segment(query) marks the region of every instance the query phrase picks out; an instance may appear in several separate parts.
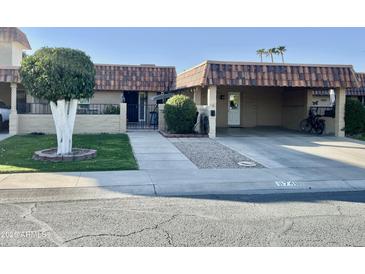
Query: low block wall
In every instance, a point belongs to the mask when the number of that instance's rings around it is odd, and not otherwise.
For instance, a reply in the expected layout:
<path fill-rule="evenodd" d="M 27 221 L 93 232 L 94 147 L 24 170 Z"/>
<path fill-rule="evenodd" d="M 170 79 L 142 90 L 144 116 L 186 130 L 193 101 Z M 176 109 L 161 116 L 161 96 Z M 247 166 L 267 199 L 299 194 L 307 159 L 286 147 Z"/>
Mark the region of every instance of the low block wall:
<path fill-rule="evenodd" d="M 121 127 L 120 115 L 77 115 L 75 121 L 74 132 L 75 134 L 90 133 L 116 133 L 125 132 Z M 40 132 L 48 134 L 54 134 L 56 133 L 53 119 L 52 115 L 40 115 L 25 114 L 21 115 L 18 115 L 18 134 L 26 134 L 34 132 Z"/>
<path fill-rule="evenodd" d="M 121 102 L 120 107 L 120 114 L 102 115 L 76 115 L 74 130 L 74 134 L 82 134 L 87 133 L 91 134 L 104 133 L 126 133 L 126 104 Z M 14 134 L 27 134 L 35 132 L 39 132 L 47 134 L 55 134 L 56 132 L 52 115 L 48 114 L 17 114 L 17 128 L 16 133 L 14 130 Z"/>

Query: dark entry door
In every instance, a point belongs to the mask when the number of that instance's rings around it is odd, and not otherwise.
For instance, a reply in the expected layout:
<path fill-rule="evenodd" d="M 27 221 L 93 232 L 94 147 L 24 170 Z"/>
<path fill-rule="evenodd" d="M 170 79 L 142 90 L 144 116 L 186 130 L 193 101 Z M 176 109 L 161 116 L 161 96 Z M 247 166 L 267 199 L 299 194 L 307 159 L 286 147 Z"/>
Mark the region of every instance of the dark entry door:
<path fill-rule="evenodd" d="M 129 92 L 124 92 L 124 95 L 125 101 L 127 104 L 127 118 L 128 122 L 138 122 L 138 92 L 137 92 L 127 91 Z"/>

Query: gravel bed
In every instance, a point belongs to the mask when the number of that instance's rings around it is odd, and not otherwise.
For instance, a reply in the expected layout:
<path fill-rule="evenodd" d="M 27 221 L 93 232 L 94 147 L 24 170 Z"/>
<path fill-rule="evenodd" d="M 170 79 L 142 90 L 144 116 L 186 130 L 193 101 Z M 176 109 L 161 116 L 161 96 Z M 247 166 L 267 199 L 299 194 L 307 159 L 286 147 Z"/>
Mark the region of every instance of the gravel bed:
<path fill-rule="evenodd" d="M 184 138 L 178 138 L 171 141 L 176 147 L 200 169 L 213 169 L 236 168 L 259 168 L 264 167 L 258 163 L 227 147 L 213 140 L 209 139 L 202 138 L 198 139 Z M 237 163 L 247 161 L 252 162 L 256 164 L 255 166 L 242 166 Z"/>

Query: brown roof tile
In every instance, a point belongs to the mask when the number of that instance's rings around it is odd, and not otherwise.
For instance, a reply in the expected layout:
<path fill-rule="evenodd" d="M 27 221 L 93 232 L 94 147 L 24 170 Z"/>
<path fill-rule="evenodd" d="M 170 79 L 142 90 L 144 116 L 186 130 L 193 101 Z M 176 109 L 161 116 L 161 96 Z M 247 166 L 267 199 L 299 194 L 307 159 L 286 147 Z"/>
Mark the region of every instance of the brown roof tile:
<path fill-rule="evenodd" d="M 115 90 L 138 91 L 163 91 L 175 89 L 176 72 L 174 67 L 161 67 L 149 65 L 132 66 L 130 65 L 95 65 L 96 71 L 96 83 L 95 90 Z"/>
<path fill-rule="evenodd" d="M 0 82 L 5 82 L 12 83 L 10 82 L 18 83 L 20 82 L 19 69 L 18 67 L 0 67 Z"/>
<path fill-rule="evenodd" d="M 196 86 L 217 85 L 232 85 L 255 86 L 305 87 L 316 88 L 335 88 L 340 87 L 349 88 L 358 87 L 359 83 L 352 66 L 346 65 L 319 65 L 287 64 L 258 63 L 240 62 L 232 62 L 206 61 L 195 67 L 181 73 L 177 76 L 176 85 L 178 89 L 187 88 Z"/>

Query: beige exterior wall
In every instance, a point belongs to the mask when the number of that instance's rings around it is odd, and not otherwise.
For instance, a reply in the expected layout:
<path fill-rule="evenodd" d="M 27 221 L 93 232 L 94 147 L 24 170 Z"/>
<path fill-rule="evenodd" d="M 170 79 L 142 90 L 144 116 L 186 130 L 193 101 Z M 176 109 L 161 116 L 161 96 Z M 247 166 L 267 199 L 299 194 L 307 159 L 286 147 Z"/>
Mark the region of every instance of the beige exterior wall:
<path fill-rule="evenodd" d="M 119 104 L 121 101 L 121 91 L 95 91 L 93 96 L 90 101 L 91 104 Z"/>
<path fill-rule="evenodd" d="M 303 89 L 297 90 L 287 90 L 283 92 L 282 117 L 282 126 L 286 128 L 295 130 L 299 130 L 299 124 L 303 119 L 307 118 L 308 112 L 307 94 L 307 90 Z"/>
<path fill-rule="evenodd" d="M 157 92 L 147 92 L 147 103 L 148 105 L 152 105 L 156 104 L 156 101 L 151 99 L 153 98 L 152 97 L 157 95 Z"/>
<path fill-rule="evenodd" d="M 0 65 L 7 66 L 20 66 L 22 59 L 23 46 L 20 43 L 16 42 L 0 42 Z"/>
<path fill-rule="evenodd" d="M 121 110 L 120 115 L 77 115 L 75 121 L 74 132 L 75 134 L 92 133 L 90 134 L 99 133 L 122 133 L 126 132 L 126 104 L 120 104 L 120 108 Z M 48 134 L 55 134 L 55 128 L 53 119 L 52 115 L 21 114 L 17 115 L 18 134 L 26 134 L 34 132 L 40 132 Z"/>
<path fill-rule="evenodd" d="M 9 66 L 11 65 L 12 61 L 12 45 L 9 41 L 9 43 L 0 42 L 0 65 Z"/>
<path fill-rule="evenodd" d="M 0 101 L 2 101 L 9 106 L 11 105 L 11 97 L 10 84 L 8 83 L 0 83 Z"/>
<path fill-rule="evenodd" d="M 312 104 L 310 105 L 317 106 L 322 106 L 326 107 L 327 106 L 331 106 L 330 99 L 330 97 L 328 96 L 312 96 Z"/>
<path fill-rule="evenodd" d="M 74 134 L 91 133 L 120 133 L 120 115 L 77 115 L 76 117 L 74 129 Z M 55 128 L 53 119 L 51 115 L 41 115 L 23 114 L 25 115 L 18 114 L 18 134 L 26 134 L 34 132 L 40 132 L 48 134 L 55 134 Z"/>
<path fill-rule="evenodd" d="M 228 98 L 227 89 L 219 87 L 217 90 L 217 97 L 216 122 L 216 126 L 219 127 L 227 127 L 228 125 Z"/>
<path fill-rule="evenodd" d="M 281 126 L 282 122 L 282 89 L 260 88 L 255 88 L 247 87 L 243 88 L 233 87 L 219 87 L 217 94 L 217 127 L 228 127 L 228 92 L 240 92 L 240 98 L 241 102 L 240 111 L 241 111 L 240 122 L 241 127 L 270 126 Z"/>

